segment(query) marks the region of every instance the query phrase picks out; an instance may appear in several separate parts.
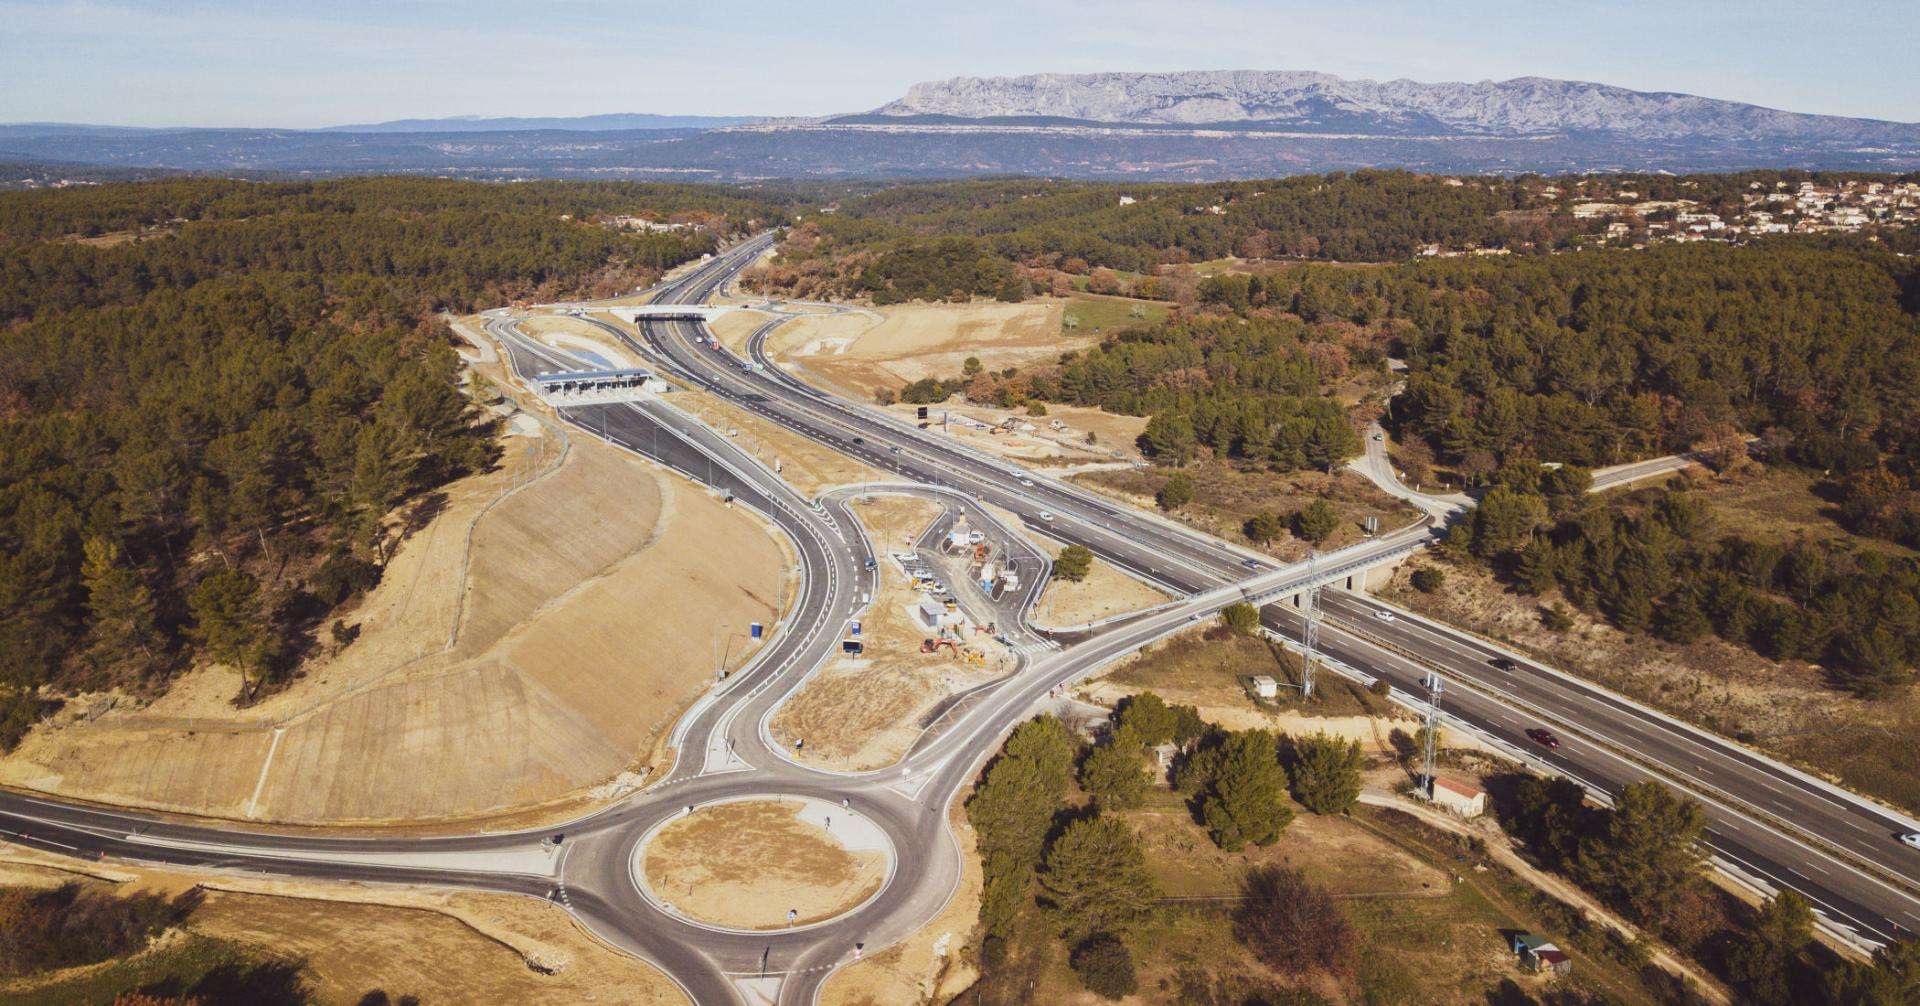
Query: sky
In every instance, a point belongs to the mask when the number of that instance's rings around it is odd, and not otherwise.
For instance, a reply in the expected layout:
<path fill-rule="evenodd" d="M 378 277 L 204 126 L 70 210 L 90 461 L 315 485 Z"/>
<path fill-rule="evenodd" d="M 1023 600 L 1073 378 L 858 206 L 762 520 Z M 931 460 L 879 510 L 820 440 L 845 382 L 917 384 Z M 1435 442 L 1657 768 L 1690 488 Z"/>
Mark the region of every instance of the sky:
<path fill-rule="evenodd" d="M 1679 91 L 1806 112 L 1920 121 L 1920 61 L 1913 48 L 1916 0 L 1854 0 L 1832 7 L 1780 0 L 1370 0 L 1366 2 L 958 0 L 892 4 L 882 0 L 731 0 L 727 3 L 581 0 L 306 0 L 172 0 L 0 0 L 0 122 L 54 121 L 153 126 L 315 126 L 451 115 L 576 115 L 610 113 L 813 115 L 867 110 L 891 100 L 920 80 L 1024 73 L 1222 69 L 1316 70 L 1349 77 L 1476 81 L 1528 75 L 1596 81 L 1643 90 Z"/>

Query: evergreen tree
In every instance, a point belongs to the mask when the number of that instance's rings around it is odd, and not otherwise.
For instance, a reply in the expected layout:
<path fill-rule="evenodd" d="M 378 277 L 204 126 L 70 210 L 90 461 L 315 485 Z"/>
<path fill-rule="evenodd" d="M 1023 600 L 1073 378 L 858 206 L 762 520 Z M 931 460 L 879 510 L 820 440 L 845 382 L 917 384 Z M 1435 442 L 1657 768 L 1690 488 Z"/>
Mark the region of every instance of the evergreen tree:
<path fill-rule="evenodd" d="M 1334 533 L 1340 522 L 1338 512 L 1326 500 L 1315 500 L 1297 512 L 1293 519 L 1294 532 L 1301 538 L 1315 544 L 1323 543 Z"/>
<path fill-rule="evenodd" d="M 1659 782 L 1650 781 L 1626 786 L 1605 819 L 1604 829 L 1581 843 L 1578 862 L 1581 874 L 1612 895 L 1612 899 L 1644 923 L 1657 923 L 1667 918 L 1680 896 L 1696 882 L 1704 859 L 1699 843 L 1705 831 L 1706 817 L 1697 803 L 1677 795 Z"/>
<path fill-rule="evenodd" d="M 1071 966 L 1088 989 L 1103 998 L 1117 1000 L 1132 994 L 1139 988 L 1132 954 L 1123 941 L 1109 933 L 1098 933 L 1081 942 L 1073 950 L 1069 959 Z"/>
<path fill-rule="evenodd" d="M 93 538 L 85 543 L 81 574 L 88 597 L 91 639 L 88 654 L 97 666 L 108 667 L 130 664 L 144 670 L 155 667 L 159 659 L 162 640 L 156 625 L 155 604 L 151 593 L 132 567 L 125 562 L 118 546 L 107 539 Z"/>
<path fill-rule="evenodd" d="M 250 574 L 239 570 L 227 570 L 213 573 L 202 580 L 189 597 L 189 609 L 195 621 L 194 635 L 212 659 L 240 671 L 249 683 L 249 690 L 256 689 L 266 670 L 271 644 L 261 610 L 257 582 Z"/>
<path fill-rule="evenodd" d="M 1071 544 L 1064 547 L 1053 563 L 1052 572 L 1053 577 L 1071 582 L 1082 582 L 1090 572 L 1094 556 L 1090 549 L 1080 544 Z"/>
<path fill-rule="evenodd" d="M 1263 846 L 1272 844 L 1294 815 L 1286 800 L 1287 774 L 1279 763 L 1274 735 L 1262 729 L 1234 733 L 1223 743 L 1218 762 L 1201 805 L 1201 815 L 1215 843 L 1227 851 L 1237 851 L 1249 842 Z"/>
<path fill-rule="evenodd" d="M 1159 893 L 1132 830 L 1118 818 L 1102 815 L 1074 821 L 1049 846 L 1040 880 L 1044 901 L 1053 909 L 1063 933 L 1070 939 L 1082 939 L 1097 933 L 1125 934 L 1146 920 Z"/>
<path fill-rule="evenodd" d="M 1366 760 L 1358 742 L 1353 740 L 1342 741 L 1320 732 L 1294 741 L 1295 760 L 1289 773 L 1291 794 L 1296 802 L 1315 814 L 1343 813 L 1352 807 L 1360 792 Z"/>
<path fill-rule="evenodd" d="M 1737 937 L 1728 955 L 1727 964 L 1730 978 L 1745 989 L 1750 999 L 1759 1006 L 1788 1006 L 1796 1001 L 1794 979 L 1799 956 L 1813 938 L 1814 916 L 1807 900 L 1793 891 L 1782 891 L 1762 905 L 1748 929 Z"/>
<path fill-rule="evenodd" d="M 1194 500 L 1194 489 L 1192 481 L 1185 471 L 1177 471 L 1160 489 L 1156 494 L 1156 503 L 1163 510 L 1172 511 L 1185 506 Z"/>
<path fill-rule="evenodd" d="M 1113 732 L 1106 742 L 1092 749 L 1082 761 L 1079 776 L 1080 785 L 1103 810 L 1123 810 L 1137 808 L 1144 798 L 1149 782 L 1143 763 L 1143 745 L 1140 737 L 1128 728 L 1122 727 Z"/>

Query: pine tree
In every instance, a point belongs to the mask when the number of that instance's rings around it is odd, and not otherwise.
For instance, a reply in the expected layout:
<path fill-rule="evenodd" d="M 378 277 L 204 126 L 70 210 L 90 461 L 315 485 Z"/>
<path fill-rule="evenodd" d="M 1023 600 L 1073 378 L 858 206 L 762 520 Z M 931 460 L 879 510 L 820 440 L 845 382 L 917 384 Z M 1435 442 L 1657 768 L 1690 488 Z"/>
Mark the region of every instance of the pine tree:
<path fill-rule="evenodd" d="M 1191 477 L 1185 471 L 1176 471 L 1156 494 L 1156 503 L 1163 510 L 1172 511 L 1187 505 L 1193 501 L 1195 493 Z"/>
<path fill-rule="evenodd" d="M 1657 781 L 1630 784 L 1623 789 L 1600 834 L 1589 836 L 1581 843 L 1578 858 L 1579 872 L 1614 895 L 1615 902 L 1628 908 L 1641 922 L 1652 923 L 1664 920 L 1679 897 L 1697 878 L 1704 860 L 1699 845 L 1707 821 L 1698 803 L 1677 795 Z"/>
<path fill-rule="evenodd" d="M 1318 814 L 1345 813 L 1359 797 L 1366 758 L 1358 742 L 1353 740 L 1343 741 L 1321 732 L 1295 740 L 1295 762 L 1289 774 L 1292 797 L 1309 811 Z"/>
<path fill-rule="evenodd" d="M 1294 814 L 1286 800 L 1287 774 L 1278 762 L 1275 736 L 1262 729 L 1233 733 L 1222 746 L 1219 763 L 1202 804 L 1202 816 L 1216 844 L 1228 851 L 1237 851 L 1248 842 L 1263 846 L 1273 844 Z"/>
<path fill-rule="evenodd" d="M 91 639 L 88 654 L 96 666 L 111 668 L 128 662 L 147 670 L 156 664 L 162 642 L 156 626 L 155 604 L 149 589 L 125 560 L 118 546 L 105 538 L 91 538 L 84 545 L 81 575 L 88 597 Z"/>
<path fill-rule="evenodd" d="M 1807 900 L 1793 891 L 1783 891 L 1762 905 L 1747 932 L 1740 935 L 1728 953 L 1728 969 L 1733 980 L 1745 988 L 1749 997 L 1759 1006 L 1787 1006 L 1795 1001 L 1793 981 L 1798 956 L 1813 938 L 1814 916 Z"/>
<path fill-rule="evenodd" d="M 1100 932 L 1123 934 L 1129 932 L 1146 920 L 1159 893 L 1132 830 L 1118 818 L 1103 815 L 1074 821 L 1050 846 L 1040 880 L 1045 902 L 1055 911 L 1063 933 L 1071 939 L 1082 939 Z"/>
<path fill-rule="evenodd" d="M 193 636 L 205 647 L 207 656 L 241 672 L 247 681 L 249 693 L 256 688 L 266 668 L 270 642 L 260 608 L 258 584 L 252 576 L 240 570 L 224 570 L 206 576 L 189 596 L 189 609 L 195 621 Z"/>
<path fill-rule="evenodd" d="M 1103 810 L 1123 810 L 1137 808 L 1143 800 L 1150 781 L 1142 763 L 1144 751 L 1140 736 L 1125 726 L 1114 732 L 1107 742 L 1096 747 L 1083 759 L 1079 775 L 1080 785 Z"/>

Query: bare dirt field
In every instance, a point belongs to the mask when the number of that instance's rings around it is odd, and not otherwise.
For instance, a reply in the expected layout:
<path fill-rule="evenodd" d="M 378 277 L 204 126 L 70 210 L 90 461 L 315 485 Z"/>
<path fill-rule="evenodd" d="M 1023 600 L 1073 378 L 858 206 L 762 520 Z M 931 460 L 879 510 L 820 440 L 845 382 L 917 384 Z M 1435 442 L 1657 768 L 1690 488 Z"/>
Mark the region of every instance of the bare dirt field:
<path fill-rule="evenodd" d="M 894 390 L 925 377 L 951 378 L 959 375 L 965 359 L 977 356 L 989 371 L 1056 359 L 1061 352 L 1088 347 L 1099 338 L 1092 334 L 1062 334 L 1062 299 L 1047 299 L 1019 304 L 996 303 L 899 305 L 876 309 L 884 321 L 863 312 L 797 319 L 787 323 L 770 335 L 768 350 L 775 359 L 797 363 L 808 375 L 853 398 L 870 401 L 880 388 Z"/>
<path fill-rule="evenodd" d="M 1331 475 L 1315 471 L 1280 473 L 1256 469 L 1242 469 L 1209 460 L 1184 467 L 1194 486 L 1195 501 L 1167 515 L 1209 534 L 1259 550 L 1289 562 L 1307 559 L 1311 545 L 1289 533 L 1263 545 L 1250 542 L 1244 531 L 1245 523 L 1260 512 L 1274 512 L 1285 518 L 1314 501 L 1325 499 L 1342 517 L 1333 535 L 1317 547 L 1324 553 L 1364 539 L 1363 519 L 1374 516 L 1382 533 L 1409 524 L 1419 516 L 1411 508 L 1381 491 L 1362 476 L 1343 469 Z M 1146 509 L 1155 509 L 1155 494 L 1172 478 L 1176 468 L 1146 467 L 1091 471 L 1071 476 L 1075 482 Z"/>
<path fill-rule="evenodd" d="M 752 334 L 776 316 L 765 312 L 750 310 L 733 310 L 722 314 L 709 323 L 708 327 L 722 346 L 745 358 L 748 348 L 747 343 Z"/>
<path fill-rule="evenodd" d="M 186 938 L 199 937 L 247 948 L 256 959 L 294 964 L 317 1003 L 352 1004 L 373 989 L 433 1002 L 594 1002 L 660 1006 L 687 1002 L 677 986 L 650 965 L 610 950 L 581 931 L 558 906 L 506 895 L 431 892 L 314 882 L 276 881 L 82 863 L 9 848 L 0 859 L 0 885 L 48 887 L 77 880 L 96 891 L 178 893 L 200 885 L 206 897 L 178 929 L 130 958 L 0 984 L 0 1001 L 107 1002 L 127 987 L 178 974 L 188 985 L 195 976 Z M 433 966 L 443 961 L 459 961 L 459 967 Z"/>
<path fill-rule="evenodd" d="M 1137 441 L 1148 419 L 1122 415 L 1091 408 L 1050 404 L 1046 416 L 1030 416 L 1026 409 L 1004 409 L 970 403 L 960 403 L 957 397 L 953 403 L 929 406 L 928 430 L 949 436 L 962 444 L 1031 465 L 1053 467 L 1069 465 L 1130 463 L 1141 459 Z M 887 410 L 908 422 L 917 422 L 917 405 L 897 404 Z M 1034 427 L 1003 432 L 996 429 L 1008 419 Z M 951 420 L 941 423 L 944 414 Z"/>
<path fill-rule="evenodd" d="M 800 802 L 767 800 L 733 802 L 702 807 L 663 826 L 644 846 L 642 869 L 651 892 L 682 915 L 717 925 L 746 929 L 779 929 L 829 919 L 857 906 L 878 891 L 886 876 L 886 853 L 874 849 L 848 848 L 830 828 L 802 819 Z"/>
<path fill-rule="evenodd" d="M 1059 628 L 1081 625 L 1114 615 L 1154 606 L 1169 599 L 1169 595 L 1124 573 L 1102 560 L 1094 559 L 1085 580 L 1074 582 L 1056 578 L 1049 581 L 1034 609 L 1033 620 L 1040 625 Z M 1062 547 L 1049 539 L 1034 537 L 1034 542 L 1056 559 Z"/>
<path fill-rule="evenodd" d="M 344 619 L 362 632 L 345 650 L 311 660 L 291 686 L 249 709 L 235 709 L 238 677 L 221 667 L 201 668 L 146 709 L 106 696 L 79 702 L 37 730 L 0 767 L 0 781 L 77 797 L 202 814 L 303 822 L 402 822 L 479 816 L 589 795 L 588 791 L 657 760 L 666 727 L 714 676 L 725 653 L 736 663 L 749 656 L 748 622 L 775 622 L 790 589 L 784 545 L 752 516 L 610 447 L 529 423 L 537 436 L 509 436 L 501 468 L 448 487 L 446 506 L 402 545 L 380 586 Z"/>
<path fill-rule="evenodd" d="M 893 763 L 903 756 L 923 731 L 921 720 L 941 699 L 1010 670 L 1012 657 L 987 634 L 964 627 L 958 645 L 979 652 L 978 663 L 945 646 L 934 654 L 921 654 L 918 647 L 933 634 L 909 610 L 928 595 L 915 591 L 889 553 L 902 550 L 941 513 L 939 504 L 913 498 L 881 495 L 853 504 L 853 510 L 872 537 L 879 560 L 880 585 L 861 625 L 865 651 L 859 658 L 839 656 L 813 676 L 777 711 L 769 727 L 786 745 L 804 741 L 796 756 L 808 763 L 844 770 L 876 769 Z"/>
<path fill-rule="evenodd" d="M 806 496 L 816 496 L 825 488 L 891 478 L 882 472 L 749 413 L 705 391 L 680 390 L 668 396 L 669 403 L 723 434 L 729 434 L 736 445 L 770 467 L 775 467 L 789 484 Z"/>

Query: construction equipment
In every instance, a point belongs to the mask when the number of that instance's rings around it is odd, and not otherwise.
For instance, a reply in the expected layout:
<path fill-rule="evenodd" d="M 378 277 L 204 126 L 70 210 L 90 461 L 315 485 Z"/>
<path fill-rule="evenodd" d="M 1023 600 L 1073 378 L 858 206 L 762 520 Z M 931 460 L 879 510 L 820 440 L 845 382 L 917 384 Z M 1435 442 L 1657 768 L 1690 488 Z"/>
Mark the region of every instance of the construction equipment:
<path fill-rule="evenodd" d="M 959 653 L 959 646 L 953 639 L 944 636 L 937 638 L 924 638 L 919 651 L 924 654 L 936 654 L 943 645 L 957 657 Z"/>

